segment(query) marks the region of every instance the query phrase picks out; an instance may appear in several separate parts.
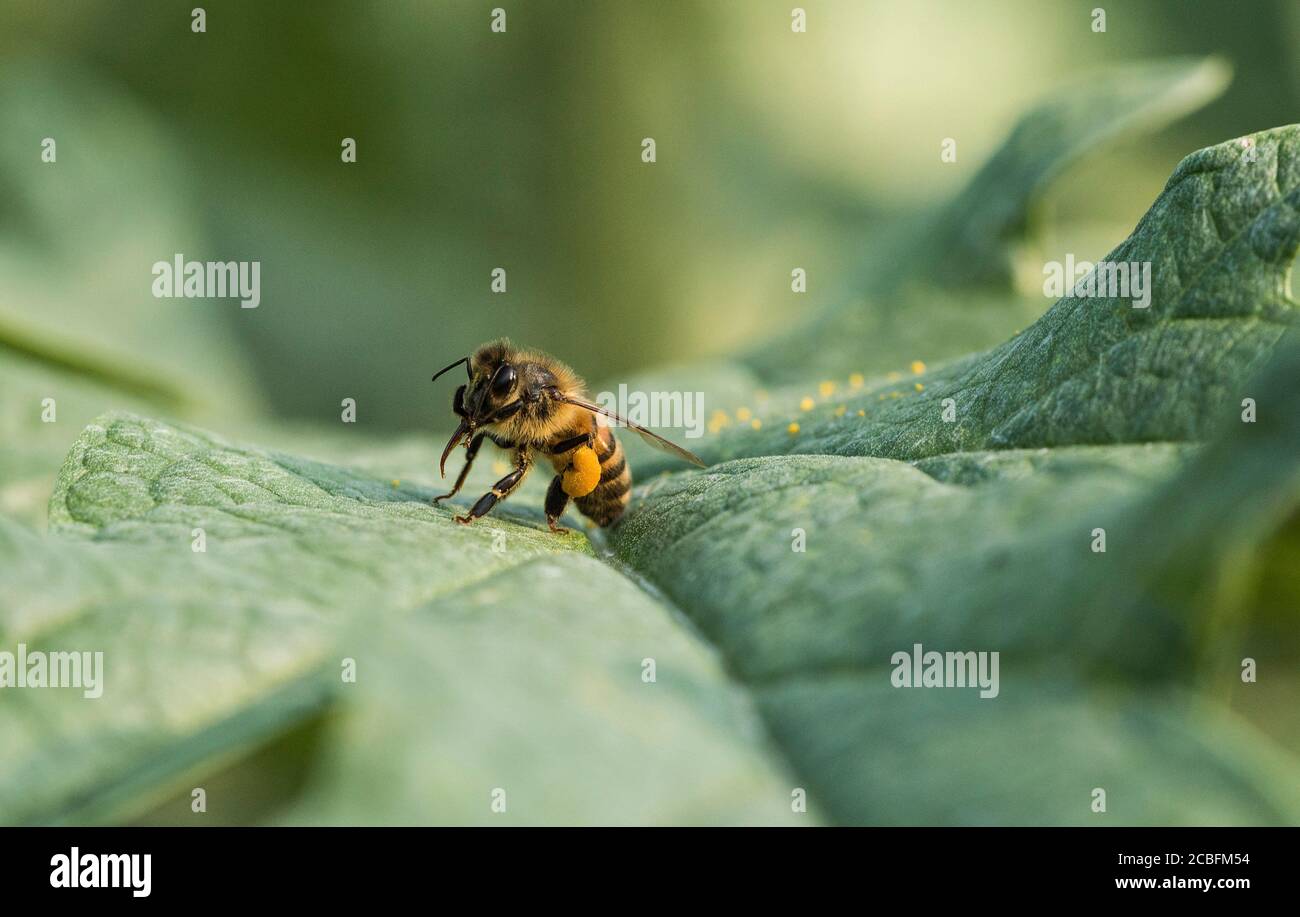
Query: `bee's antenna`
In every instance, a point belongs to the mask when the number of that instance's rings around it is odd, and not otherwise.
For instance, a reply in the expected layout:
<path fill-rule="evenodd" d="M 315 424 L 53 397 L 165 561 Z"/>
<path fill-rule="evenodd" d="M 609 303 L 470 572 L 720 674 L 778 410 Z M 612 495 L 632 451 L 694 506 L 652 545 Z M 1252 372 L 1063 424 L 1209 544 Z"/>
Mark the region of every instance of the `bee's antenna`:
<path fill-rule="evenodd" d="M 463 357 L 438 372 L 433 376 L 431 381 L 435 381 L 443 374 L 457 366 L 468 362 L 469 357 Z"/>

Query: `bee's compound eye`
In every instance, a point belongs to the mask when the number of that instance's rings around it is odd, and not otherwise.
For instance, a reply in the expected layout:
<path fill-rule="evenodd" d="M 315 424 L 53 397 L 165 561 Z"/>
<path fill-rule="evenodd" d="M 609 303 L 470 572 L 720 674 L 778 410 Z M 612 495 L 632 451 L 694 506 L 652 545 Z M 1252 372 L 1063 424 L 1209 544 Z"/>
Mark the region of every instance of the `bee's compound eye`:
<path fill-rule="evenodd" d="M 513 388 L 517 378 L 516 370 L 509 364 L 503 364 L 496 372 L 492 380 L 491 389 L 494 396 L 501 397 L 508 395 Z"/>

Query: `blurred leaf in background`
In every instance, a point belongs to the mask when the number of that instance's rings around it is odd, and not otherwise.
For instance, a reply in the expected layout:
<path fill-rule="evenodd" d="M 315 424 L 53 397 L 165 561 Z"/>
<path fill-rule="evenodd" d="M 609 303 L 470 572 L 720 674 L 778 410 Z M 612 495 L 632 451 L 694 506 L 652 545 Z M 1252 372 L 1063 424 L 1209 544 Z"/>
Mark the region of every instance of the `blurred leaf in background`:
<path fill-rule="evenodd" d="M 263 261 L 263 307 L 243 311 L 218 303 L 134 303 L 167 325 L 183 310 L 227 325 L 254 371 L 227 384 L 255 383 L 277 412 L 332 423 L 339 397 L 357 397 L 363 425 L 423 429 L 435 416 L 422 380 L 433 365 L 501 333 L 567 357 L 591 380 L 671 361 L 726 353 L 784 331 L 817 309 L 863 295 L 862 270 L 888 247 L 895 221 L 946 198 L 971 179 L 1015 118 L 1045 92 L 1104 64 L 1185 53 L 1223 55 L 1237 72 L 1233 86 L 1205 115 L 1152 141 L 1130 142 L 1098 160 L 1091 180 L 1049 203 L 1048 244 L 1095 258 L 1121 240 L 1183 152 L 1290 120 L 1300 99 L 1294 79 L 1297 39 L 1292 3 L 1261 3 L 1248 15 L 1227 14 L 1218 3 L 1140 2 L 1113 12 L 1107 34 L 1090 32 L 1090 3 L 814 3 L 808 34 L 791 34 L 788 5 L 764 1 L 653 6 L 542 1 L 514 11 L 505 35 L 488 31 L 491 1 L 444 5 L 323 2 L 306 12 L 287 4 L 232 2 L 210 9 L 207 33 L 189 32 L 191 4 L 161 0 L 123 9 L 106 0 L 63 7 L 21 0 L 0 10 L 0 53 L 16 70 L 5 79 L 9 124 L 4 182 L 16 199 L 67 194 L 38 224 L 6 207 L 10 258 L 62 256 L 62 275 L 81 292 L 118 271 L 134 297 L 148 295 L 139 267 L 189 244 L 211 256 Z M 9 312 L 100 308 L 50 287 L 14 289 Z M 58 173 L 38 162 L 39 139 L 69 120 Z M 106 225 L 122 244 L 86 250 L 73 242 Z M 124 318 L 117 332 L 142 362 L 152 351 Z M 939 143 L 958 139 L 958 163 L 937 170 Z M 508 270 L 509 292 L 492 295 L 488 277 L 495 266 Z M 650 167 L 638 155 L 643 136 L 657 139 L 659 160 Z M 793 267 L 809 271 L 809 293 L 790 292 Z M 339 161 L 344 136 L 358 140 L 357 163 Z M 84 183 L 105 172 L 115 179 L 85 191 Z M 55 177 L 81 169 L 81 184 Z"/>

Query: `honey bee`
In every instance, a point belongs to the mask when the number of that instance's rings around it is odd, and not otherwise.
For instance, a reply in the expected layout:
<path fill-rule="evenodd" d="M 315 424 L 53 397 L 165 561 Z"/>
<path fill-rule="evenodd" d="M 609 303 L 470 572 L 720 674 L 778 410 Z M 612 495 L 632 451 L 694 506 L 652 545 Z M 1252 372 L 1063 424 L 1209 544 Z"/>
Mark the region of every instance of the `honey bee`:
<path fill-rule="evenodd" d="M 629 427 L 651 446 L 704 468 L 699 457 L 641 426 L 588 400 L 583 381 L 566 365 L 545 353 L 517 348 L 504 338 L 484 345 L 436 373 L 433 379 L 464 363 L 469 381 L 455 390 L 452 408 L 461 421 L 442 452 L 439 467 L 444 478 L 446 460 L 456 445 L 466 444 L 466 461 L 451 491 L 434 499 L 435 503 L 458 494 L 485 438 L 513 454 L 514 469 L 495 483 L 490 491 L 479 498 L 467 514 L 454 517 L 458 523 L 467 524 L 483 516 L 520 486 L 531 468 L 536 454 L 547 458 L 556 473 L 547 491 L 544 508 L 551 532 L 566 532 L 556 524 L 572 497 L 578 510 L 602 528 L 619 519 L 629 502 L 632 479 L 622 449 L 608 422 Z"/>

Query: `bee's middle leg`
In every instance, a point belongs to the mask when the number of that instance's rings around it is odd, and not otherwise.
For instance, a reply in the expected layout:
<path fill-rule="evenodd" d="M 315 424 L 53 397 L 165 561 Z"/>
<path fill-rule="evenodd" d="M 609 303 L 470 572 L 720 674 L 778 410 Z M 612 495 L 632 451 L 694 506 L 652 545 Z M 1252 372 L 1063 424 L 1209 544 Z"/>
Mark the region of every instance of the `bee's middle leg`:
<path fill-rule="evenodd" d="M 495 506 L 497 502 L 506 498 L 521 484 L 529 470 L 531 463 L 526 452 L 522 448 L 516 455 L 516 468 L 494 484 L 491 490 L 478 499 L 467 515 L 454 517 L 457 523 L 467 524 L 486 514 Z"/>
<path fill-rule="evenodd" d="M 552 532 L 558 534 L 565 534 L 568 530 L 556 524 L 568 504 L 569 496 L 562 488 L 563 474 L 557 474 L 553 479 L 547 491 L 544 507 L 548 525 Z"/>

